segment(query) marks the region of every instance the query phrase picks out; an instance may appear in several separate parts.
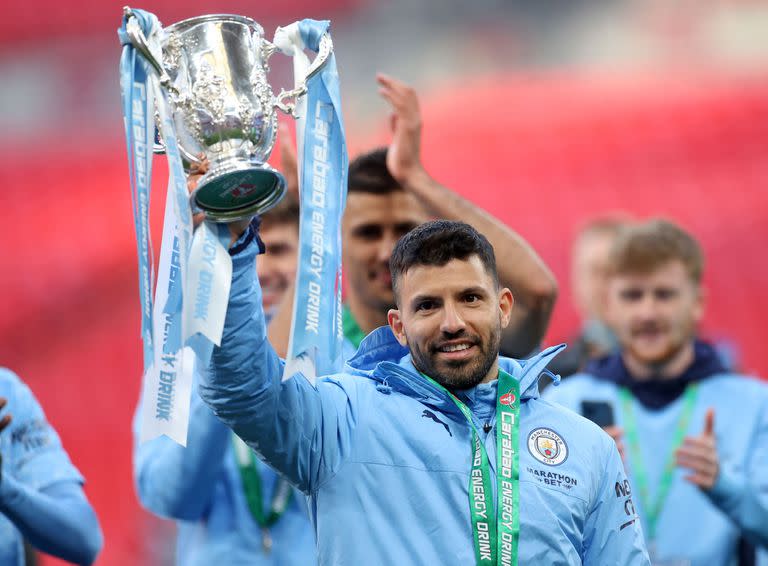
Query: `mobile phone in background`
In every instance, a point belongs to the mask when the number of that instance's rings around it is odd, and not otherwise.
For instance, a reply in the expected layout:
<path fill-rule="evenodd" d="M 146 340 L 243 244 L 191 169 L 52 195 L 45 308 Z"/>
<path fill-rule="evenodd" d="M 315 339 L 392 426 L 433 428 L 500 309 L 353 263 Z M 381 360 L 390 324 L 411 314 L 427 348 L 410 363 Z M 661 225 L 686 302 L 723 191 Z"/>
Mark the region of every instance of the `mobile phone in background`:
<path fill-rule="evenodd" d="M 586 418 L 592 421 L 599 426 L 603 428 L 615 425 L 613 406 L 611 404 L 605 401 L 590 401 L 586 400 L 581 402 L 581 414 Z"/>

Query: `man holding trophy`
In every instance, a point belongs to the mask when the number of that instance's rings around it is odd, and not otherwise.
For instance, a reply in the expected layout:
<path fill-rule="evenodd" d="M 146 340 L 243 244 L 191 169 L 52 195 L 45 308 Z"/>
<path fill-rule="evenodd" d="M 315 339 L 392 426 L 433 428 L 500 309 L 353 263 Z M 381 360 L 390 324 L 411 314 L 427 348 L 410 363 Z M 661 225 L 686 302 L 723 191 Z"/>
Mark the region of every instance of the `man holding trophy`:
<path fill-rule="evenodd" d="M 649 564 L 632 502 L 615 488 L 627 483 L 615 445 L 599 428 L 538 398 L 538 377 L 561 347 L 550 348 L 522 363 L 499 355 L 501 336 L 513 316 L 514 296 L 501 283 L 491 242 L 466 223 L 442 220 L 420 225 L 398 241 L 389 261 L 395 308 L 388 310 L 387 323 L 365 339 L 342 373 L 339 369 L 342 316 L 333 301 L 339 298 L 340 215 L 345 199 L 337 194 L 346 166 L 336 84 L 324 82 L 325 94 L 308 93 L 298 115 L 316 118 L 298 138 L 302 165 L 302 242 L 293 327 L 287 362 L 281 361 L 268 341 L 260 288 L 252 266 L 262 247 L 257 224 L 244 222 L 265 207 L 264 194 L 281 182 L 217 158 L 210 177 L 203 177 L 192 199 L 213 220 L 230 220 L 227 231 L 204 222 L 199 254 L 178 235 L 182 276 L 187 261 L 193 295 L 183 295 L 182 305 L 194 304 L 193 314 L 181 309 L 183 346 L 191 348 L 208 369 L 200 373 L 199 395 L 253 450 L 307 496 L 321 564 L 490 563 Z M 181 362 L 181 372 L 170 374 L 172 364 L 152 342 L 147 366 L 145 419 L 157 418 L 159 393 L 185 371 L 184 352 L 171 362 Z M 218 268 L 208 294 L 225 298 L 225 308 L 193 291 L 202 278 L 196 271 L 207 258 Z M 225 313 L 222 329 L 202 326 L 190 333 L 184 318 L 199 313 Z M 221 127 L 227 113 L 218 112 L 216 133 L 202 137 L 212 146 L 231 147 L 231 139 L 245 139 Z M 200 74 L 191 93 L 222 92 L 222 82 L 206 71 Z M 156 329 L 149 339 L 166 338 L 174 328 L 167 312 L 176 302 L 172 291 L 155 301 L 164 305 L 166 333 Z M 196 101 L 178 92 L 173 120 L 184 122 Z M 306 45 L 321 46 L 304 21 L 297 29 Z M 175 150 L 172 129 L 163 128 L 170 158 Z M 190 216 L 177 199 L 177 225 Z M 160 66 L 159 83 L 176 87 Z M 219 259 L 216 243 L 229 249 L 226 259 Z M 208 132 L 206 118 L 192 124 Z M 169 112 L 160 111 L 164 125 Z"/>

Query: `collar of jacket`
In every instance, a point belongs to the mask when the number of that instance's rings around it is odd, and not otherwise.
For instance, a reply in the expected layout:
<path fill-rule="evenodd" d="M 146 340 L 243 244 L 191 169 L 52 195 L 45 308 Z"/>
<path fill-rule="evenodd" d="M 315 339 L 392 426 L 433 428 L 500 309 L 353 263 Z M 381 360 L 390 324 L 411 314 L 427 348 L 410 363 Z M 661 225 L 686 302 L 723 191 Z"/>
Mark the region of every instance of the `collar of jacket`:
<path fill-rule="evenodd" d="M 626 387 L 641 404 L 652 410 L 660 410 L 672 403 L 681 396 L 689 384 L 701 381 L 713 376 L 728 373 L 718 353 L 714 347 L 703 341 L 696 339 L 694 343 L 694 359 L 690 366 L 679 375 L 673 378 L 652 377 L 645 380 L 637 380 L 629 371 L 624 363 L 621 352 L 617 351 L 610 355 L 589 362 L 583 372 L 592 375 L 598 379 L 615 383 L 618 387 Z"/>
<path fill-rule="evenodd" d="M 444 413 L 455 413 L 462 415 L 455 404 L 446 394 L 420 375 L 413 365 L 408 349 L 398 343 L 388 326 L 383 326 L 373 331 L 364 339 L 355 355 L 347 361 L 347 372 L 372 379 L 391 389 L 417 399 L 426 405 L 433 407 Z M 549 348 L 526 360 L 517 360 L 499 356 L 499 367 L 519 381 L 522 401 L 539 397 L 538 381 L 546 366 L 557 354 L 565 348 L 565 343 Z M 493 382 L 479 385 L 469 390 L 460 391 L 457 395 L 477 417 L 483 418 L 494 412 L 496 405 L 496 379 Z M 559 382 L 559 375 L 554 379 Z"/>

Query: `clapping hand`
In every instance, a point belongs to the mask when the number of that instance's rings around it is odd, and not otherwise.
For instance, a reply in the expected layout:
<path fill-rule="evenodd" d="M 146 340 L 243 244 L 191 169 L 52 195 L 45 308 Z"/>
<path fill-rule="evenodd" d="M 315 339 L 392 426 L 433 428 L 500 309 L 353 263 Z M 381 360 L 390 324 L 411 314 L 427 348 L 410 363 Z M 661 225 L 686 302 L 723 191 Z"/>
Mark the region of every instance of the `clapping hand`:
<path fill-rule="evenodd" d="M 685 477 L 686 480 L 705 489 L 711 489 L 716 482 L 719 471 L 719 461 L 714 430 L 714 409 L 710 409 L 706 412 L 704 429 L 700 435 L 693 437 L 686 437 L 681 445 L 675 452 L 677 466 L 690 469 L 691 473 Z"/>

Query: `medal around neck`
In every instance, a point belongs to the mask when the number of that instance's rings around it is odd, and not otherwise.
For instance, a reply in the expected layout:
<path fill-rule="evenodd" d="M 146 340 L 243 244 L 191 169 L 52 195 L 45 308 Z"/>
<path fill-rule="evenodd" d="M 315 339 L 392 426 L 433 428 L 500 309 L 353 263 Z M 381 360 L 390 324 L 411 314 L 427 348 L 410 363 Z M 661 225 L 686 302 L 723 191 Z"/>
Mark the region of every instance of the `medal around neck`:
<path fill-rule="evenodd" d="M 284 177 L 266 163 L 277 139 L 277 109 L 295 118 L 296 100 L 307 92 L 306 81 L 323 67 L 332 52 L 332 42 L 328 33 L 322 37 L 318 54 L 308 69 L 304 81 L 291 90 L 282 90 L 276 97 L 267 79 L 269 58 L 278 48 L 265 39 L 262 27 L 252 19 L 237 15 L 206 15 L 184 20 L 160 30 L 160 50 L 153 50 L 131 10 L 125 7 L 126 31 L 131 43 L 158 76 L 161 89 L 169 103 L 177 138 L 179 151 L 187 164 L 200 164 L 202 155 L 209 163 L 208 171 L 200 179 L 191 197 L 193 207 L 203 211 L 207 219 L 218 222 L 230 222 L 265 212 L 281 200 L 287 190 Z M 166 145 L 158 138 L 155 153 L 163 153 Z"/>

